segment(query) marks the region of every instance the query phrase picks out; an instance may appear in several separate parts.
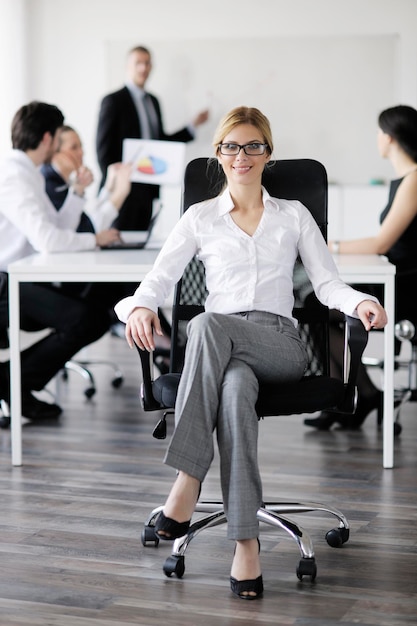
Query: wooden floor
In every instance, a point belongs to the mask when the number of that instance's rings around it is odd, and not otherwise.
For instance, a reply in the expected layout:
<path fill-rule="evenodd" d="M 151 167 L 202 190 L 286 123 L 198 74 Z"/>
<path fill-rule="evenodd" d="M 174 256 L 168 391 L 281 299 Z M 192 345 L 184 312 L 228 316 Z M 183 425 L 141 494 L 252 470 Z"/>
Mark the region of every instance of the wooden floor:
<path fill-rule="evenodd" d="M 351 540 L 340 549 L 329 548 L 323 536 L 333 525 L 332 519 L 317 513 L 297 518 L 314 540 L 318 570 L 316 582 L 299 581 L 294 573 L 300 557 L 296 543 L 266 526 L 261 526 L 261 554 L 265 591 L 263 599 L 248 603 L 233 597 L 229 588 L 229 574 L 234 545 L 226 539 L 224 525 L 200 534 L 188 548 L 184 578 L 166 577 L 161 569 L 172 544 L 162 541 L 158 548 L 142 546 L 140 536 L 144 520 L 153 507 L 162 504 L 174 477 L 172 470 L 161 463 L 166 444 L 151 437 L 156 414 L 143 414 L 138 397 L 139 375 L 137 356 L 120 339 L 108 336 L 95 345 L 93 354 L 117 358 L 125 373 L 124 385 L 117 391 L 110 386 L 110 371 L 96 367 L 99 391 L 91 402 L 83 397 L 83 384 L 76 374 L 60 386 L 60 402 L 65 410 L 58 423 L 24 426 L 23 468 L 10 467 L 10 431 L 0 431 L 0 509 L 0 626 L 150 626 L 162 624 L 192 626 L 272 624 L 314 626 L 367 624 L 376 626 L 417 625 L 417 404 L 409 404 L 402 412 L 403 433 L 395 444 L 395 470 L 382 470 L 382 433 L 377 430 L 375 415 L 370 416 L 360 432 L 312 432 L 302 425 L 303 417 L 269 418 L 261 422 L 260 451 L 265 499 L 324 501 L 344 511 L 351 524 Z M 203 487 L 202 498 L 219 498 L 218 463 L 217 457 Z"/>

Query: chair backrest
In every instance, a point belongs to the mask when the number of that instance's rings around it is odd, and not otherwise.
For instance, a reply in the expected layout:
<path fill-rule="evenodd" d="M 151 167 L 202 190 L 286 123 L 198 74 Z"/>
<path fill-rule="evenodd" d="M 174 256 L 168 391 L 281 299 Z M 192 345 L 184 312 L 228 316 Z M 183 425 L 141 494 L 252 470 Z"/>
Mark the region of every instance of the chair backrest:
<path fill-rule="evenodd" d="M 268 164 L 264 171 L 262 182 L 265 187 L 273 197 L 291 200 L 299 200 L 309 209 L 320 228 L 325 239 L 327 239 L 327 201 L 328 193 L 327 174 L 323 165 L 316 160 L 308 159 L 292 159 L 275 161 Z M 198 158 L 193 160 L 187 165 L 184 178 L 183 213 L 193 204 L 216 196 L 221 192 L 224 177 L 216 159 Z"/>
<path fill-rule="evenodd" d="M 268 165 L 263 176 L 263 185 L 273 197 L 301 201 L 312 213 L 325 239 L 327 235 L 327 172 L 321 163 L 310 159 L 276 161 Z M 197 314 L 203 311 L 207 293 L 205 283 L 204 268 L 201 262 L 194 258 L 186 269 L 176 288 L 172 316 L 171 355 L 171 372 L 181 371 L 185 342 L 185 331 L 186 323 Z M 299 321 L 299 329 L 310 356 L 309 374 L 328 374 L 329 369 L 328 346 L 328 309 L 320 305 L 313 294 L 304 300 L 295 293 L 297 305 L 293 314 Z M 196 158 L 187 165 L 184 178 L 183 213 L 193 204 L 217 196 L 222 190 L 224 178 L 216 159 Z M 308 280 L 305 272 L 301 280 L 305 285 Z M 299 275 L 302 268 L 298 265 L 296 269 Z"/>

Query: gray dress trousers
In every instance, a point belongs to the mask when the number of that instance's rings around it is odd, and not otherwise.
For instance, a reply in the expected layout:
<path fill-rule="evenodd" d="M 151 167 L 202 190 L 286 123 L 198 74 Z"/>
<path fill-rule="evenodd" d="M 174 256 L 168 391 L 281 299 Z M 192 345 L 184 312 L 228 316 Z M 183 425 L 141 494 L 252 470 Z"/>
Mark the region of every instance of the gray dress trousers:
<path fill-rule="evenodd" d="M 228 537 L 234 541 L 258 537 L 257 509 L 262 505 L 262 487 L 258 464 L 258 418 L 255 408 L 258 392 L 259 381 L 281 383 L 298 381 L 304 374 L 307 363 L 307 353 L 298 332 L 291 320 L 272 313 L 250 311 L 230 315 L 206 312 L 197 316 L 189 322 L 185 362 L 178 391 L 175 412 L 176 426 L 165 457 L 165 463 L 196 478 L 202 483 L 214 457 L 213 433 L 215 429 L 219 452 L 222 495 L 228 523 Z"/>

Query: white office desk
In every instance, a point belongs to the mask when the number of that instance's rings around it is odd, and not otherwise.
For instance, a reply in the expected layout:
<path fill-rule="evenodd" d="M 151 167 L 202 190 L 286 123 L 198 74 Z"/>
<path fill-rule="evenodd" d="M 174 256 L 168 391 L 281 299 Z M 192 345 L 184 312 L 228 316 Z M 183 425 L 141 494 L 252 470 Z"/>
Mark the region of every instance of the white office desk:
<path fill-rule="evenodd" d="M 35 254 L 9 265 L 9 305 L 10 317 L 9 326 L 10 348 L 11 398 L 11 442 L 12 464 L 16 466 L 22 465 L 21 385 L 20 346 L 19 322 L 20 318 L 19 283 L 28 282 L 118 282 L 139 283 L 152 267 L 159 249 L 147 249 L 145 250 L 101 250 L 89 252 L 60 253 L 50 254 Z"/>
<path fill-rule="evenodd" d="M 347 283 L 354 285 L 361 283 L 382 284 L 384 288 L 384 304 L 388 317 L 388 322 L 384 330 L 384 395 L 383 418 L 383 468 L 390 468 L 394 467 L 394 337 L 395 295 L 395 266 L 388 262 L 387 258 L 376 255 L 341 255 L 333 255 L 341 277 Z"/>
<path fill-rule="evenodd" d="M 11 264 L 9 268 L 10 346 L 11 380 L 11 422 L 12 464 L 17 466 L 22 465 L 21 382 L 19 331 L 19 282 L 140 282 L 152 267 L 159 250 L 148 249 L 135 251 L 106 251 L 66 253 L 44 255 L 36 254 Z M 351 284 L 360 283 L 376 283 L 385 285 L 385 305 L 388 315 L 388 323 L 384 332 L 384 415 L 383 438 L 383 467 L 393 468 L 393 383 L 394 361 L 394 291 L 395 267 L 384 258 L 376 255 L 335 255 L 335 259 L 342 279 Z"/>

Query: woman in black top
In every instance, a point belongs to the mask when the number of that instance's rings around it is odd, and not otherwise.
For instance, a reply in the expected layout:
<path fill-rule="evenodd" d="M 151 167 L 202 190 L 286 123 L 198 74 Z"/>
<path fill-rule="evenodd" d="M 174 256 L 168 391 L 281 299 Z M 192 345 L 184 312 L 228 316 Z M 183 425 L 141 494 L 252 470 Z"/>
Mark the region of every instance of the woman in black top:
<path fill-rule="evenodd" d="M 390 186 L 388 204 L 381 214 L 379 231 L 375 236 L 360 239 L 329 242 L 330 250 L 335 253 L 348 254 L 384 254 L 396 267 L 396 280 L 395 319 L 417 319 L 416 293 L 417 289 L 417 110 L 409 106 L 400 105 L 384 110 L 378 117 L 378 148 L 382 157 L 390 160 L 396 175 Z M 348 417 L 329 412 L 322 413 L 319 417 L 305 420 L 305 424 L 323 430 L 328 430 L 334 422 L 346 428 L 359 428 L 368 414 L 375 409 L 382 410 L 382 392 L 377 389 L 362 366 L 358 378 L 358 405 L 355 415 Z M 340 376 L 341 364 L 338 357 L 339 351 L 337 347 L 333 358 L 334 374 Z M 367 292 L 377 295 L 375 286 L 365 288 Z M 335 327 L 334 340 L 337 346 L 337 333 Z"/>

